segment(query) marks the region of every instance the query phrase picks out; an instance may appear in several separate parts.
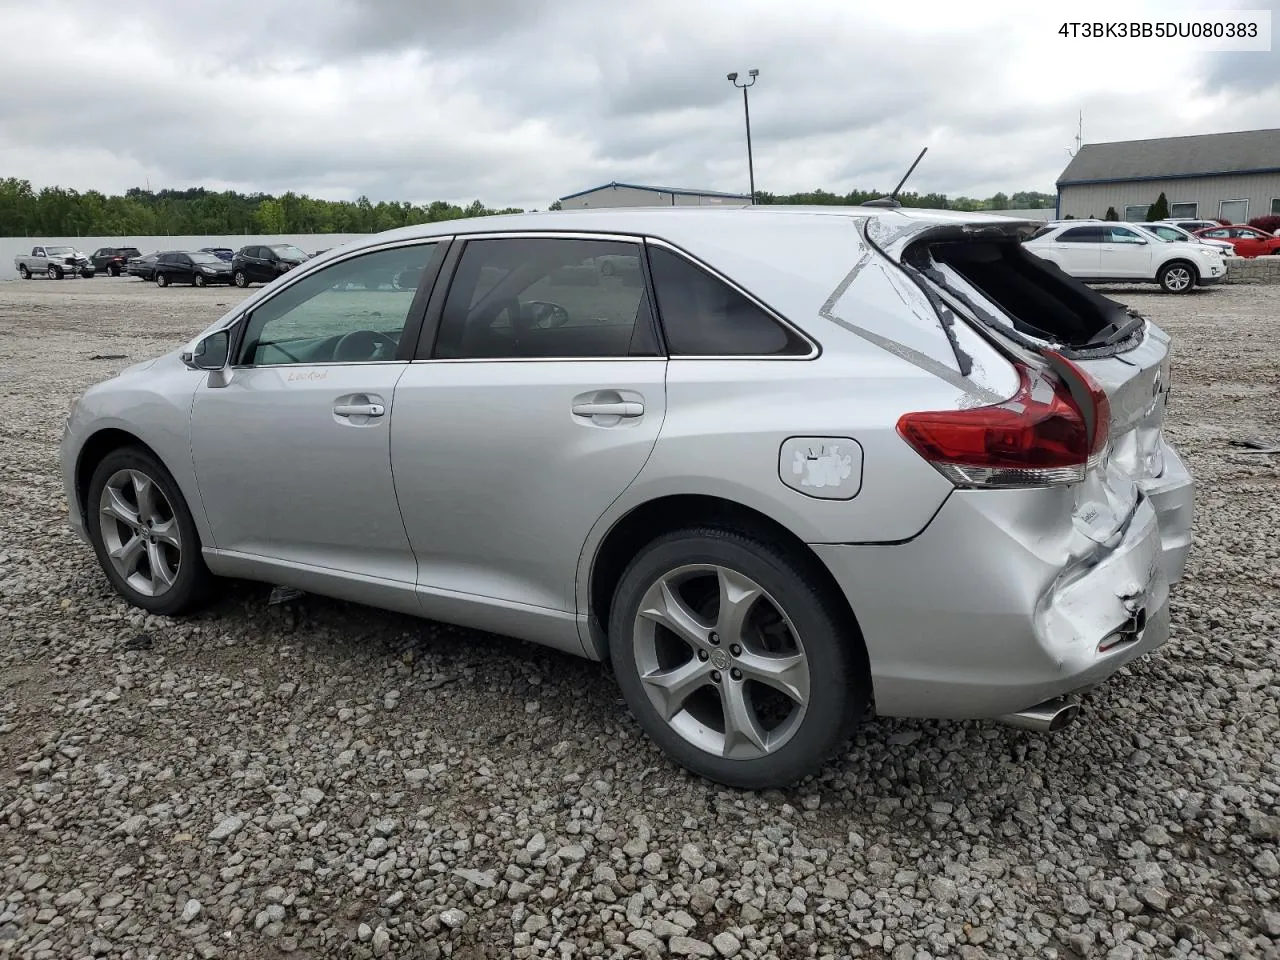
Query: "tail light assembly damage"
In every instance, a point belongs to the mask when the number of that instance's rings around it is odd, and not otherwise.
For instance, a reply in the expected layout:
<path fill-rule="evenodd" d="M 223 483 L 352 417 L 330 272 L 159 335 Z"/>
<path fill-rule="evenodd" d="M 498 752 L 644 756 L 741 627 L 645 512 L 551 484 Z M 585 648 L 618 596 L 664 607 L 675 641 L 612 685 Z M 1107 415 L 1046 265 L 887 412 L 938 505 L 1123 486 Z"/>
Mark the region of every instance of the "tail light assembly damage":
<path fill-rule="evenodd" d="M 1087 472 L 1101 461 L 1107 447 L 1110 410 L 1106 393 L 1084 370 L 1060 354 L 1046 351 L 1047 366 L 1034 366 L 1021 360 L 1013 361 L 1020 382 L 1016 394 L 1001 403 L 973 408 L 903 414 L 896 425 L 898 433 L 915 451 L 958 487 L 990 489 L 1030 488 L 1083 482 Z"/>

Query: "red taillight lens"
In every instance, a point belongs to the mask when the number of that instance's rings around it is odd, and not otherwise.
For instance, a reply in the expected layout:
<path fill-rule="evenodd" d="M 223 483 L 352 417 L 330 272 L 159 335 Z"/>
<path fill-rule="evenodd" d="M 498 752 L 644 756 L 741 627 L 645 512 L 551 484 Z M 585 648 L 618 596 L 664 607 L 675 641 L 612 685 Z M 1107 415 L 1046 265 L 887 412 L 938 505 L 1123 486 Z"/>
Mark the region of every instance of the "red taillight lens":
<path fill-rule="evenodd" d="M 960 487 L 1030 487 L 1082 481 L 1090 463 L 1100 456 L 1106 444 L 1109 406 L 1105 393 L 1083 370 L 1056 354 L 1053 358 L 1063 373 L 1016 364 L 1020 385 L 1014 396 L 1000 404 L 967 409 L 903 414 L 897 424 L 898 433 L 924 458 Z M 1083 404 L 1073 397 L 1073 385 Z"/>

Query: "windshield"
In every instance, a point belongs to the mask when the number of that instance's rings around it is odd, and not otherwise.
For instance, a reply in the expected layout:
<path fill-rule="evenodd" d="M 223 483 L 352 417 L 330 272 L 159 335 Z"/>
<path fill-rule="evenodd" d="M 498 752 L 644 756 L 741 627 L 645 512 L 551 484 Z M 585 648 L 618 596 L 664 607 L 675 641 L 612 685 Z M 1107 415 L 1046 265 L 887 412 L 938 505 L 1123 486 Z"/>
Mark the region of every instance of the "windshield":
<path fill-rule="evenodd" d="M 45 248 L 46 254 L 49 255 L 70 255 L 74 253 L 74 248 L 67 246 L 50 246 Z"/>
<path fill-rule="evenodd" d="M 1150 232 L 1154 233 L 1159 238 L 1166 241 L 1184 241 L 1188 239 L 1188 235 L 1176 228 L 1159 226 L 1145 228 Z"/>
<path fill-rule="evenodd" d="M 271 245 L 269 249 L 282 257 L 301 260 L 307 257 L 305 253 L 295 246 L 287 244 Z"/>
<path fill-rule="evenodd" d="M 224 262 L 212 254 L 206 253 L 192 253 L 188 255 L 194 264 L 205 264 L 220 265 Z"/>

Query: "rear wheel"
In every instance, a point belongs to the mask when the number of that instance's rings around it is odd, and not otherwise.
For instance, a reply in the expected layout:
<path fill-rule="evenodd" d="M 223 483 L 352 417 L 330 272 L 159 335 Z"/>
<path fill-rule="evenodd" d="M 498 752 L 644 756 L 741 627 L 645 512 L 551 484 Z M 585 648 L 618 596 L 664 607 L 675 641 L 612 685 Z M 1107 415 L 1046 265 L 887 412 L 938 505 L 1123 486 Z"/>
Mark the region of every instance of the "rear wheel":
<path fill-rule="evenodd" d="M 121 274 L 121 269 L 117 266 L 110 266 L 107 271 L 108 275 L 112 277 L 119 277 Z"/>
<path fill-rule="evenodd" d="M 1162 289 L 1169 293 L 1187 293 L 1195 287 L 1197 280 L 1197 275 L 1195 269 L 1191 264 L 1180 261 L 1174 261 L 1163 266 L 1158 274 L 1157 279 Z"/>
<path fill-rule="evenodd" d="M 124 447 L 111 452 L 95 467 L 85 500 L 89 535 L 101 566 L 115 590 L 131 604 L 161 615 L 175 615 L 192 609 L 205 597 L 212 579 L 202 557 L 199 536 L 187 504 L 171 475 L 149 451 L 140 447 Z"/>
<path fill-rule="evenodd" d="M 20 278 L 26 280 L 31 278 L 31 273 L 28 267 L 24 264 L 19 264 L 19 274 Z"/>
<path fill-rule="evenodd" d="M 167 274 L 161 273 L 158 272 L 155 276 L 155 282 L 160 287 L 166 287 L 169 283 L 169 279 Z"/>
<path fill-rule="evenodd" d="M 247 288 L 249 282 L 246 274 L 241 270 L 236 270 L 233 276 L 233 280 L 236 286 L 240 288 Z"/>
<path fill-rule="evenodd" d="M 867 678 L 861 674 L 860 637 L 853 635 L 831 599 L 815 583 L 808 565 L 770 544 L 719 528 L 691 528 L 663 535 L 640 551 L 620 580 L 612 605 L 609 634 L 612 665 L 627 703 L 648 735 L 680 764 L 711 780 L 746 788 L 782 787 L 814 772 L 846 741 L 867 705 Z"/>

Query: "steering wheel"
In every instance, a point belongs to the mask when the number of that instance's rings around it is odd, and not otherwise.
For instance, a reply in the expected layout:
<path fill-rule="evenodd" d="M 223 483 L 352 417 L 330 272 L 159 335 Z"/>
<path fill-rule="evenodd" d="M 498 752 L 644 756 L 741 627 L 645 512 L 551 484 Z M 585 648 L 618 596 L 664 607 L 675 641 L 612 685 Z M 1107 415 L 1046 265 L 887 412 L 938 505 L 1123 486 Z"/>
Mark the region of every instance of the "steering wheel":
<path fill-rule="evenodd" d="M 534 328 L 545 329 L 563 326 L 569 321 L 569 312 L 562 306 L 554 302 L 534 300 L 525 305 L 528 317 Z"/>
<path fill-rule="evenodd" d="M 353 362 L 374 360 L 379 348 L 384 343 L 390 348 L 390 355 L 385 359 L 393 359 L 398 343 L 395 339 L 384 333 L 372 330 L 356 330 L 342 336 L 335 345 L 333 353 L 333 362 L 349 361 Z"/>

